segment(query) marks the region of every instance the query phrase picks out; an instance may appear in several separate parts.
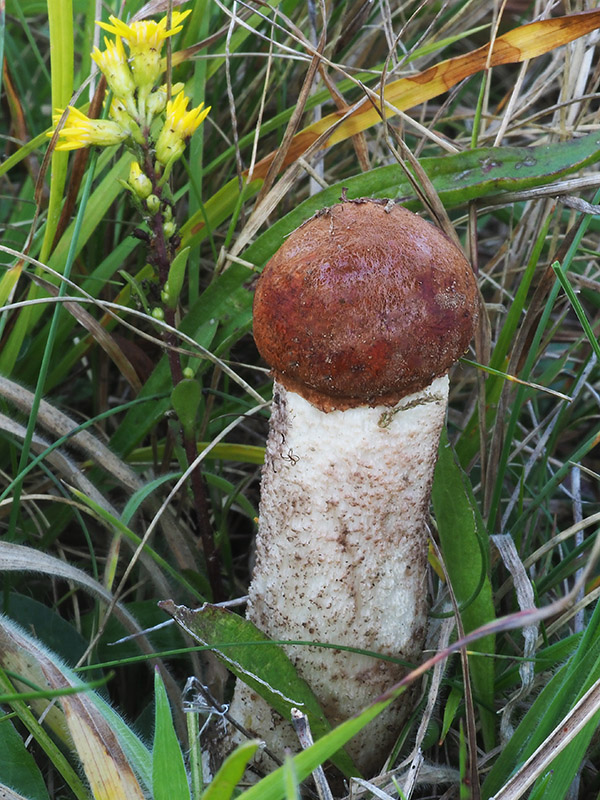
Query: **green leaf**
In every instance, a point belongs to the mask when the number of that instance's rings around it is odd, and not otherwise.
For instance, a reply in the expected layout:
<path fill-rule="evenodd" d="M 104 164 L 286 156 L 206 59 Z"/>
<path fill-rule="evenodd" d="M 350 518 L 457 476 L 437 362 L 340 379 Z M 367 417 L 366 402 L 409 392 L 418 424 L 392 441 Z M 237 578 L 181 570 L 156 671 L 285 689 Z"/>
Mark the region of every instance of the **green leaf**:
<path fill-rule="evenodd" d="M 212 781 L 210 785 L 202 795 L 202 800 L 230 800 L 235 789 L 242 778 L 248 764 L 256 752 L 260 744 L 260 740 L 249 740 L 238 747 L 227 757 Z"/>
<path fill-rule="evenodd" d="M 168 275 L 168 292 L 169 298 L 166 304 L 170 308 L 176 308 L 177 304 L 183 285 L 185 277 L 188 259 L 190 252 L 190 248 L 186 247 L 179 251 L 171 264 Z"/>
<path fill-rule="evenodd" d="M 456 457 L 447 439 L 447 434 L 443 430 L 432 490 L 432 498 L 445 564 L 459 605 L 465 634 L 495 618 L 491 584 L 488 576 L 489 546 L 483 523 L 479 515 L 468 479 L 458 464 Z M 494 664 L 495 640 L 493 636 L 486 636 L 475 643 L 470 649 L 482 655 L 468 659 L 476 701 L 479 703 L 484 737 L 488 750 L 493 748 L 495 740 L 496 717 L 494 713 Z"/>
<path fill-rule="evenodd" d="M 506 191 L 517 191 L 544 185 L 600 160 L 600 138 L 596 132 L 578 139 L 539 147 L 510 147 L 478 148 L 456 154 L 421 158 L 420 164 L 433 184 L 446 208 L 461 206 L 474 199 Z M 257 265 L 264 263 L 279 247 L 285 235 L 293 230 L 318 210 L 340 200 L 342 189 L 346 187 L 348 199 L 364 196 L 390 197 L 397 198 L 408 208 L 419 208 L 420 204 L 414 199 L 414 191 L 403 170 L 398 164 L 374 169 L 346 179 L 312 196 L 299 205 L 289 214 L 271 226 L 245 251 L 244 258 Z M 236 178 L 225 185 L 206 202 L 205 209 L 212 228 L 218 225 L 232 213 L 238 198 L 238 182 Z M 209 234 L 202 216 L 198 211 L 181 229 L 183 245 L 197 244 Z M 263 181 L 256 179 L 244 187 L 244 196 L 248 198 L 259 192 Z"/>
<path fill-rule="evenodd" d="M 444 709 L 442 728 L 440 738 L 440 742 L 444 741 L 456 716 L 456 713 L 463 699 L 464 695 L 462 688 L 453 687 L 450 692 L 446 701 Z"/>
<path fill-rule="evenodd" d="M 64 109 L 70 101 L 73 90 L 74 59 L 73 10 L 71 0 L 47 0 L 50 42 L 52 101 L 53 110 Z M 51 157 L 50 182 L 50 192 L 46 226 L 40 256 L 40 261 L 45 261 L 50 253 L 61 210 L 63 191 L 66 179 L 69 152 L 54 151 Z"/>
<path fill-rule="evenodd" d="M 25 746 L 21 737 L 15 729 L 11 720 L 5 715 L 0 713 L 0 739 L 2 743 L 0 750 L 0 783 L 8 786 L 26 796 L 30 800 L 49 800 L 49 796 L 40 771 L 35 762 L 29 750 Z M 4 795 L 0 789 L 0 797 Z"/>
<path fill-rule="evenodd" d="M 211 346 L 218 326 L 217 319 L 223 319 L 226 314 L 233 312 L 231 305 L 231 295 L 239 286 L 239 277 L 230 269 L 209 287 L 192 307 L 179 327 L 182 332 L 193 337 L 198 343 L 207 348 Z M 164 400 L 157 401 L 152 408 L 130 409 L 111 441 L 111 447 L 122 455 L 127 455 L 163 416 L 169 407 L 170 401 L 168 397 Z M 172 386 L 170 371 L 167 359 L 163 356 L 138 396 L 143 397 L 168 391 Z"/>
<path fill-rule="evenodd" d="M 204 645 L 210 645 L 217 656 L 234 675 L 253 689 L 286 719 L 290 719 L 291 709 L 297 707 L 307 714 L 312 732 L 316 739 L 331 730 L 329 724 L 308 684 L 298 676 L 295 668 L 281 646 L 270 642 L 269 638 L 249 621 L 222 608 L 206 605 L 194 611 L 167 601 L 160 605 L 197 641 Z M 348 755 L 343 752 L 335 755 L 332 761 L 347 775 L 358 774 Z"/>
<path fill-rule="evenodd" d="M 193 379 L 183 379 L 174 387 L 171 396 L 171 403 L 178 417 L 186 437 L 193 437 L 195 432 L 198 413 L 202 399 L 202 392 L 199 382 Z"/>
<path fill-rule="evenodd" d="M 578 318 L 588 340 L 598 359 L 600 359 L 600 343 L 597 338 L 581 304 L 579 300 L 559 262 L 555 262 L 551 265 Z"/>
<path fill-rule="evenodd" d="M 156 669 L 154 685 L 155 693 L 155 728 L 154 743 L 152 755 L 153 793 L 154 800 L 171 800 L 175 798 L 182 800 L 190 797 L 188 782 L 184 761 L 173 723 L 169 703 L 164 685 L 158 669 Z"/>

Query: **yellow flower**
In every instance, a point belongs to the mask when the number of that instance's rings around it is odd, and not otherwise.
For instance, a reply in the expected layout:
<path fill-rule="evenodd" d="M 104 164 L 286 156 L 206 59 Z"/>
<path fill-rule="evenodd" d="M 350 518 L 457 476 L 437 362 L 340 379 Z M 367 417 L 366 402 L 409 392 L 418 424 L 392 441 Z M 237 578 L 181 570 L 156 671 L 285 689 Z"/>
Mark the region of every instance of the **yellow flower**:
<path fill-rule="evenodd" d="M 114 42 L 105 37 L 106 50 L 102 52 L 96 47 L 91 56 L 105 76 L 109 86 L 115 96 L 122 101 L 130 114 L 136 115 L 137 111 L 133 97 L 136 87 L 128 62 L 121 38 L 117 36 Z"/>
<path fill-rule="evenodd" d="M 164 40 L 182 30 L 182 21 L 192 12 L 189 10 L 184 12 L 172 11 L 172 27 L 167 30 L 167 16 L 157 22 L 150 20 L 138 21 L 127 24 L 111 15 L 109 19 L 111 24 L 98 22 L 102 28 L 125 39 L 129 47 L 133 74 L 137 86 L 147 94 L 156 82 L 161 72 L 161 53 Z"/>
<path fill-rule="evenodd" d="M 59 134 L 59 141 L 56 147 L 57 151 L 72 150 L 87 147 L 91 145 L 108 146 L 120 143 L 129 137 L 129 131 L 122 128 L 117 122 L 108 120 L 93 120 L 89 118 L 76 108 L 69 106 L 69 113 L 64 125 Z M 57 125 L 62 115 L 60 109 L 54 117 L 54 124 Z M 52 136 L 54 131 L 47 135 Z"/>
<path fill-rule="evenodd" d="M 165 164 L 182 156 L 185 146 L 185 140 L 191 136 L 203 121 L 209 112 L 211 107 L 204 108 L 204 102 L 197 107 L 187 111 L 189 100 L 182 91 L 176 97 L 167 103 L 166 119 L 156 144 L 156 157 L 159 162 Z"/>

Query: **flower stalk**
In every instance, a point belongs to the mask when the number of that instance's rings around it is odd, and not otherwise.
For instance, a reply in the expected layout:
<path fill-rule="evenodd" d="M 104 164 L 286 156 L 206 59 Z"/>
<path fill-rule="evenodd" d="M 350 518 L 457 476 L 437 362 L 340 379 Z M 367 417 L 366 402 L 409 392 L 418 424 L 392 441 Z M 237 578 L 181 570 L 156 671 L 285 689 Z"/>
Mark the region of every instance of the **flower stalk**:
<path fill-rule="evenodd" d="M 104 51 L 96 47 L 91 55 L 104 77 L 112 95 L 105 119 L 92 118 L 73 106 L 55 111 L 53 136 L 58 135 L 56 150 L 71 151 L 93 146 L 104 147 L 124 144 L 134 155 L 127 181 L 122 181 L 150 232 L 141 236 L 148 244 L 148 261 L 156 270 L 163 297 L 163 306 L 153 309 L 153 317 L 162 319 L 172 328 L 176 328 L 177 298 L 169 290 L 169 274 L 178 257 L 179 238 L 173 211 L 173 200 L 168 181 L 173 166 L 182 156 L 189 140 L 211 110 L 202 103 L 193 109 L 181 83 L 173 85 L 170 90 L 160 83 L 165 68 L 162 51 L 165 41 L 182 30 L 182 23 L 191 11 L 173 11 L 169 26 L 168 19 L 136 21 L 128 24 L 111 15 L 108 23 L 97 24 L 115 38 L 104 37 Z M 223 599 L 219 559 L 215 545 L 204 484 L 199 467 L 191 472 L 190 483 L 214 602 Z M 175 333 L 168 331 L 163 334 L 174 389 L 184 380 Z M 197 458 L 195 428 L 181 424 L 181 435 L 188 466 Z"/>

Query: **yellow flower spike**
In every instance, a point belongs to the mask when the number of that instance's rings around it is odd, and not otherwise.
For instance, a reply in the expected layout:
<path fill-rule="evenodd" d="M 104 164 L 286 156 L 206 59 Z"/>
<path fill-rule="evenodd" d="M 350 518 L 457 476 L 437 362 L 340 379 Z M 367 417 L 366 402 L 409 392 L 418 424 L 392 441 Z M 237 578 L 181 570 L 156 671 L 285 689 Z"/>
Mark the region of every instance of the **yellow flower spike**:
<path fill-rule="evenodd" d="M 122 38 L 127 42 L 130 52 L 134 80 L 145 96 L 155 84 L 162 70 L 161 63 L 161 53 L 164 40 L 182 30 L 182 22 L 192 11 L 188 10 L 184 12 L 173 11 L 171 28 L 167 29 L 167 16 L 157 22 L 150 20 L 138 21 L 127 24 L 111 15 L 109 19 L 111 24 L 100 22 L 96 23 L 105 30 Z M 140 108 L 140 113 L 144 113 L 144 109 Z"/>
<path fill-rule="evenodd" d="M 76 108 L 69 106 L 69 113 L 64 125 L 59 134 L 59 141 L 56 147 L 56 151 L 63 151 L 83 148 L 91 145 L 108 146 L 121 143 L 130 136 L 130 132 L 114 121 L 108 120 L 95 120 L 89 118 Z M 54 117 L 55 127 L 63 114 L 59 111 Z M 47 136 L 52 136 L 55 131 L 50 131 Z"/>
<path fill-rule="evenodd" d="M 156 160 L 165 165 L 181 157 L 185 148 L 185 142 L 197 129 L 209 113 L 211 107 L 204 108 L 204 102 L 197 107 L 187 111 L 189 100 L 182 91 L 173 99 L 167 103 L 167 110 L 165 123 L 159 135 L 156 145 Z"/>
<path fill-rule="evenodd" d="M 106 50 L 102 52 L 96 47 L 91 55 L 101 71 L 105 75 L 107 82 L 115 97 L 120 99 L 131 115 L 136 116 L 137 111 L 133 95 L 136 87 L 128 62 L 121 38 L 117 36 L 114 42 L 105 37 L 104 39 Z"/>

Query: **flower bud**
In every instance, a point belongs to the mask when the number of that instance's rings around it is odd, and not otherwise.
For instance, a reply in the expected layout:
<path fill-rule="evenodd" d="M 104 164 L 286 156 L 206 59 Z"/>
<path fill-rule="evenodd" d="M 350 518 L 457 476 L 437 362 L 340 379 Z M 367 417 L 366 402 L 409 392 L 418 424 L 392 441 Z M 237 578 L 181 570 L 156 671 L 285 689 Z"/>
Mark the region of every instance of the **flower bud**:
<path fill-rule="evenodd" d="M 128 182 L 135 193 L 140 199 L 144 199 L 148 198 L 152 191 L 152 183 L 146 174 L 142 172 L 140 165 L 137 161 L 132 161 L 130 168 Z"/>
<path fill-rule="evenodd" d="M 173 236 L 176 231 L 176 224 L 172 221 L 168 221 L 163 224 L 163 230 L 165 238 L 169 239 Z"/>
<path fill-rule="evenodd" d="M 150 194 L 146 199 L 146 204 L 147 208 L 150 213 L 154 214 L 158 212 L 160 208 L 160 199 L 154 194 Z"/>

